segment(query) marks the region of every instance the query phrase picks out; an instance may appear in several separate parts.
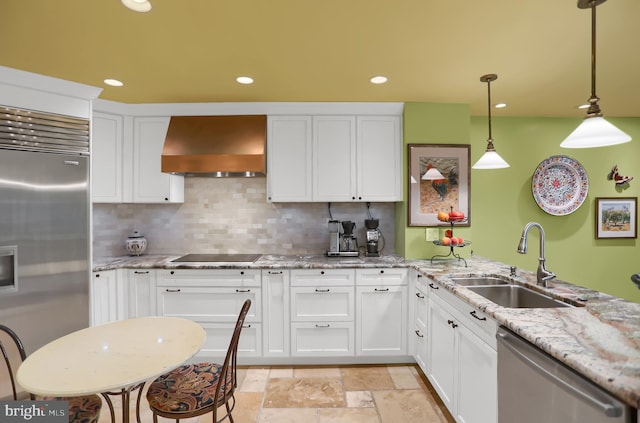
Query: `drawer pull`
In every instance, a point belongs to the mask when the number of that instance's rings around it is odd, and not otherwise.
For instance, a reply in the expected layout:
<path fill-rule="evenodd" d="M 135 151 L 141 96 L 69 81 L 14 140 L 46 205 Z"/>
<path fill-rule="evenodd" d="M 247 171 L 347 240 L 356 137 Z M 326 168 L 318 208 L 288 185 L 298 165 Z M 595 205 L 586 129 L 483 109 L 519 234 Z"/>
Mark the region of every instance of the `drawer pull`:
<path fill-rule="evenodd" d="M 418 274 L 417 277 L 417 278 L 421 278 L 423 275 L 422 274 Z"/>
<path fill-rule="evenodd" d="M 181 292 L 181 289 L 170 289 L 168 288 L 164 291 L 169 292 Z"/>
<path fill-rule="evenodd" d="M 241 271 L 240 274 L 243 275 L 244 275 L 244 271 Z"/>
<path fill-rule="evenodd" d="M 457 324 L 452 320 L 447 320 L 448 324 L 452 326 L 452 328 L 455 328 L 459 325 Z"/>
<path fill-rule="evenodd" d="M 323 325 L 316 324 L 315 327 L 318 328 L 329 328 L 330 326 L 329 324 Z"/>
<path fill-rule="evenodd" d="M 252 291 L 249 289 L 244 290 L 238 289 L 234 290 L 238 293 L 247 293 Z"/>
<path fill-rule="evenodd" d="M 379 274 L 380 272 L 380 274 L 384 274 L 384 270 L 380 270 Z"/>
<path fill-rule="evenodd" d="M 316 292 L 330 292 L 330 289 L 320 289 L 316 288 L 315 291 Z"/>
<path fill-rule="evenodd" d="M 419 330 L 415 330 L 416 335 L 421 338 L 425 337 L 423 336 Z"/>
<path fill-rule="evenodd" d="M 475 310 L 474 310 L 470 312 L 471 316 L 472 316 L 478 320 L 482 321 L 486 321 L 488 319 L 485 317 L 480 317 L 477 315 Z"/>
<path fill-rule="evenodd" d="M 149 274 L 149 271 L 134 271 L 134 274 Z"/>
<path fill-rule="evenodd" d="M 432 283 L 429 283 L 429 287 L 435 290 L 439 289 L 440 288 Z"/>
<path fill-rule="evenodd" d="M 388 292 L 389 290 L 389 288 L 382 288 L 384 289 L 375 288 L 374 290 L 377 292 Z"/>
<path fill-rule="evenodd" d="M 251 328 L 251 324 L 246 324 L 241 327 L 243 328 Z"/>
<path fill-rule="evenodd" d="M 283 272 L 281 271 L 269 271 L 268 274 L 272 274 L 275 275 L 279 274 L 283 274 Z"/>
<path fill-rule="evenodd" d="M 422 299 L 426 298 L 425 297 L 422 293 L 418 292 L 415 294 L 418 298 Z"/>
<path fill-rule="evenodd" d="M 321 271 L 320 274 L 323 275 L 326 273 L 323 271 Z"/>

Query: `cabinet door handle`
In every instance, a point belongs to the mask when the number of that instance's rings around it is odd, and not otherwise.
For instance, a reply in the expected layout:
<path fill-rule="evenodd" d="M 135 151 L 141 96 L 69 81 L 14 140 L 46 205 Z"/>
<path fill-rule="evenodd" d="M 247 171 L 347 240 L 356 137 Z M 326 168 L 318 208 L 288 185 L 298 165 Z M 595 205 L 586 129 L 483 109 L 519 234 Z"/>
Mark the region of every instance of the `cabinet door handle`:
<path fill-rule="evenodd" d="M 380 270 L 379 274 L 380 272 L 380 274 L 384 274 L 384 270 Z"/>
<path fill-rule="evenodd" d="M 429 283 L 429 287 L 435 290 L 439 289 L 440 288 L 432 283 Z"/>
<path fill-rule="evenodd" d="M 486 321 L 488 319 L 485 317 L 480 317 L 477 315 L 475 310 L 474 310 L 470 312 L 471 316 L 472 316 L 478 320 L 482 321 Z"/>
<path fill-rule="evenodd" d="M 377 292 L 388 292 L 389 290 L 389 288 L 382 288 L 384 289 L 375 288 L 374 290 Z"/>
<path fill-rule="evenodd" d="M 315 291 L 316 292 L 330 292 L 330 289 L 320 289 L 316 288 Z"/>
<path fill-rule="evenodd" d="M 243 275 L 244 275 L 244 271 L 241 271 L 240 274 Z"/>
<path fill-rule="evenodd" d="M 326 273 L 323 271 L 321 271 L 320 274 L 323 275 Z"/>
<path fill-rule="evenodd" d="M 448 324 L 452 326 L 452 328 L 455 328 L 459 325 L 457 324 L 452 320 L 447 320 Z"/>
<path fill-rule="evenodd" d="M 423 336 L 419 330 L 415 330 L 416 335 L 421 338 L 425 337 Z"/>
<path fill-rule="evenodd" d="M 169 292 L 177 293 L 175 292 L 181 292 L 181 289 L 170 289 L 168 288 L 164 291 Z"/>
<path fill-rule="evenodd" d="M 422 293 L 418 292 L 415 294 L 418 298 L 422 299 L 426 298 L 425 297 Z"/>
<path fill-rule="evenodd" d="M 134 271 L 134 274 L 149 274 L 149 271 Z"/>
<path fill-rule="evenodd" d="M 316 324 L 315 327 L 318 328 L 329 328 L 330 326 L 329 324 L 323 325 Z"/>
<path fill-rule="evenodd" d="M 417 277 L 417 278 L 421 278 L 423 275 L 422 274 L 418 274 Z"/>
<path fill-rule="evenodd" d="M 240 289 L 238 289 L 234 290 L 238 293 L 247 293 L 252 291 L 249 289 L 244 290 Z"/>

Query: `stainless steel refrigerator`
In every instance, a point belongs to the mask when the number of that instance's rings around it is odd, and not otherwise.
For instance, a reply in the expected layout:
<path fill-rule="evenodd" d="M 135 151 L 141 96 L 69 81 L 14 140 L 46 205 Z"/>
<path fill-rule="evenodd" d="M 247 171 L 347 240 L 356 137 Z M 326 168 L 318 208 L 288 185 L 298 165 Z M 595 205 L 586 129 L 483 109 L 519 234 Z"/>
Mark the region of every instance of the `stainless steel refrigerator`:
<path fill-rule="evenodd" d="M 89 277 L 89 154 L 88 150 L 89 124 L 87 120 L 0 106 L 0 323 L 10 327 L 21 337 L 29 354 L 48 342 L 71 332 L 89 326 Z"/>

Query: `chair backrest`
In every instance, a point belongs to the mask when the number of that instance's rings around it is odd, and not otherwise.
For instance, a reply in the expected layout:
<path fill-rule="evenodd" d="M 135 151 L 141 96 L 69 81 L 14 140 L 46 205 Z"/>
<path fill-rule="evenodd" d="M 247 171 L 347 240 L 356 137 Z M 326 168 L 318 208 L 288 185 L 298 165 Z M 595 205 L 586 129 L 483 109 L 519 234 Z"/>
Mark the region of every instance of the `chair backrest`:
<path fill-rule="evenodd" d="M 229 376 L 231 379 L 230 391 L 225 391 L 225 396 L 231 395 L 237 386 L 237 378 L 236 374 L 237 366 L 237 353 L 239 341 L 242 329 L 244 325 L 244 321 L 251 305 L 251 300 L 247 299 L 244 303 L 239 314 L 224 362 L 221 372 L 219 381 L 214 398 L 219 398 L 220 392 L 223 389 L 227 388 L 227 384 L 225 382 Z"/>
<path fill-rule="evenodd" d="M 13 330 L 6 326 L 0 325 L 0 339 L 0 350 L 2 354 L 5 366 L 0 372 L 2 379 L 6 376 L 9 381 L 13 399 L 18 400 L 18 387 L 15 378 L 15 371 L 19 365 L 26 359 L 26 353 L 22 342 L 18 336 Z M 35 399 L 34 395 L 30 393 L 30 399 Z M 4 393 L 5 381 L 2 384 Z M 19 357 L 19 362 L 16 356 L 16 352 Z"/>

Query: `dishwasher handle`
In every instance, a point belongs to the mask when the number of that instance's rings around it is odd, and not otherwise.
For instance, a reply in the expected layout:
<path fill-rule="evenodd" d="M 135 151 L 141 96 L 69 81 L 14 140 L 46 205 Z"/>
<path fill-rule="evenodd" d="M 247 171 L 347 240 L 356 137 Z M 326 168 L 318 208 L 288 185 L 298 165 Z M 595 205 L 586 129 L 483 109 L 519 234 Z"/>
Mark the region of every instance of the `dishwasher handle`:
<path fill-rule="evenodd" d="M 538 371 L 543 375 L 568 391 L 590 403 L 603 411 L 606 416 L 611 417 L 618 417 L 622 415 L 623 409 L 618 405 L 609 403 L 605 403 L 568 383 L 563 379 L 551 373 L 537 362 L 529 357 L 513 345 L 512 336 L 504 332 L 497 332 L 498 341 L 506 348 L 520 359 Z"/>

